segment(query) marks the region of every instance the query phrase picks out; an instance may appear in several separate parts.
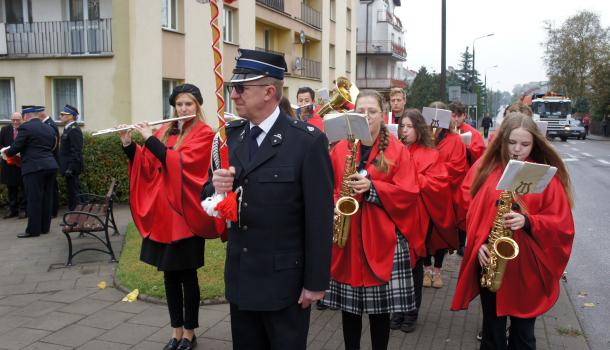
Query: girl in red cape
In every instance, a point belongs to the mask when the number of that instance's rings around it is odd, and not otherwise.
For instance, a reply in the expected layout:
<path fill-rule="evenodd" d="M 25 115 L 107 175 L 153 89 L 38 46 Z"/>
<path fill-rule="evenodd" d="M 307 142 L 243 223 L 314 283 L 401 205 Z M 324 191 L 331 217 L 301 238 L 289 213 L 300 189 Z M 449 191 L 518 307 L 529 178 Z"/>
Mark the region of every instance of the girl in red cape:
<path fill-rule="evenodd" d="M 461 133 L 471 132 L 472 135 L 470 144 L 466 146 L 467 150 L 467 155 L 468 165 L 471 166 L 482 156 L 486 148 L 484 140 L 479 131 L 474 127 L 469 124 L 464 122 L 467 115 L 466 112 L 466 107 L 462 102 L 454 101 L 449 104 L 449 108 L 452 113 L 452 120 L 455 124 L 451 126 L 455 127 L 457 132 Z"/>
<path fill-rule="evenodd" d="M 390 313 L 411 311 L 415 309 L 415 303 L 409 249 L 420 250 L 425 240 L 421 233 L 417 203 L 419 191 L 416 172 L 408 150 L 391 134 L 383 123 L 382 97 L 376 91 L 360 91 L 356 101 L 356 111 L 367 115 L 372 141 L 360 143 L 356 155 L 357 172 L 346 179 L 355 193 L 354 197 L 359 203 L 361 209 L 351 217 L 351 227 L 346 244 L 343 248 L 333 244 L 330 287 L 325 296 L 323 304 L 342 311 L 343 334 L 346 349 L 359 349 L 363 312 L 369 314 L 372 349 L 387 349 L 390 330 Z M 335 175 L 335 200 L 339 199 L 344 173 L 346 156 L 351 153 L 352 144 L 343 139 L 335 145 L 331 152 L 331 159 Z"/>
<path fill-rule="evenodd" d="M 458 239 L 449 178 L 444 162 L 440 160 L 439 153 L 435 148 L 429 127 L 419 110 L 415 109 L 407 109 L 399 122 L 399 135 L 411 154 L 416 168 L 420 192 L 418 204 L 420 208 L 422 236 L 426 237 L 424 251 L 417 251 L 412 254 L 414 266 L 412 270 L 414 282 L 417 309 L 406 314 L 398 313 L 392 314 L 391 329 L 400 329 L 407 333 L 413 332 L 415 329 L 422 297 L 422 291 L 424 276 L 424 267 L 428 276 L 435 275 L 434 282 L 441 281 L 440 276 L 443 259 L 448 249 L 457 249 Z M 434 257 L 434 271 L 432 267 L 432 257 Z M 423 257 L 415 263 L 415 258 Z"/>
<path fill-rule="evenodd" d="M 135 130 L 141 134 L 146 141 L 143 147 L 131 142 L 130 130 L 119 133 L 125 152 L 129 158 L 130 192 L 130 206 L 134 222 L 143 238 L 140 260 L 163 271 L 167 302 L 171 321 L 172 337 L 164 349 L 192 349 L 196 343 L 194 329 L 198 327 L 198 316 L 200 297 L 197 269 L 204 265 L 204 237 L 215 237 L 214 222 L 203 210 L 200 204 L 199 193 L 207 178 L 214 132 L 204 121 L 201 105 L 203 100 L 199 89 L 190 83 L 175 87 L 168 101 L 175 109 L 174 116 L 196 116 L 192 118 L 167 124 L 153 134 L 147 122 L 135 124 Z"/>
<path fill-rule="evenodd" d="M 510 113 L 504 120 L 494 140 L 486 153 L 469 172 L 463 186 L 465 201 L 469 206 L 467 217 L 467 242 L 451 310 L 466 310 L 471 300 L 480 294 L 483 316 L 483 325 L 481 349 L 507 349 L 506 328 L 507 315 L 511 318 L 508 342 L 508 349 L 535 349 L 534 323 L 537 317 L 551 308 L 557 300 L 560 289 L 559 282 L 570 255 L 574 233 L 574 226 L 571 210 L 573 201 L 569 174 L 559 155 L 540 132 L 532 118 L 521 113 Z M 489 263 L 489 251 L 486 244 L 496 213 L 495 206 L 501 192 L 495 188 L 509 159 L 547 164 L 558 168 L 557 172 L 543 193 L 519 196 L 513 205 L 513 210 L 504 216 L 504 226 L 513 230 L 513 238 L 519 246 L 519 255 L 508 262 L 500 289 L 495 293 L 480 287 L 481 267 Z"/>

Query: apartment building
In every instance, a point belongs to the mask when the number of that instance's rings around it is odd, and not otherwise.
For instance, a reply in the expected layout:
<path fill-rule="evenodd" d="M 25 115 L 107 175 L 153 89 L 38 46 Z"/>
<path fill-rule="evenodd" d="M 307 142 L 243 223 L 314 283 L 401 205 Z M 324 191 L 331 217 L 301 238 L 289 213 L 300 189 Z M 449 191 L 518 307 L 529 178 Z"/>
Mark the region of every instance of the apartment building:
<path fill-rule="evenodd" d="M 356 0 L 258 0 L 254 1 L 238 1 L 230 5 L 225 4 L 223 11 L 224 23 L 224 60 L 223 71 L 225 80 L 229 79 L 238 47 L 272 52 L 284 55 L 288 68 L 283 93 L 295 104 L 296 94 L 299 87 L 308 86 L 316 90 L 326 87 L 332 87 L 336 77 L 343 76 L 351 80 L 355 78 L 354 68 L 356 61 L 355 53 L 356 45 L 356 17 L 353 13 Z M 227 111 L 233 108 L 226 92 Z"/>
<path fill-rule="evenodd" d="M 360 89 L 365 88 L 374 89 L 386 93 L 391 87 L 406 87 L 407 72 L 403 65 L 407 57 L 404 40 L 405 33 L 402 22 L 394 13 L 394 9 L 402 4 L 400 0 L 360 0 L 358 12 L 357 53 L 357 72 L 356 83 Z"/>
<path fill-rule="evenodd" d="M 63 104 L 69 103 L 80 109 L 85 129 L 92 131 L 124 123 L 166 118 L 173 113 L 166 100 L 174 86 L 186 81 L 201 87 L 204 98 L 204 111 L 210 124 L 215 125 L 216 100 L 214 93 L 213 57 L 211 48 L 210 5 L 203 0 L 0 0 L 0 123 L 7 123 L 11 113 L 25 104 L 41 104 L 46 106 L 49 114 L 57 119 Z M 243 1 L 221 6 L 223 73 L 225 80 L 229 80 L 238 48 L 275 51 L 285 55 L 288 67 L 284 91 L 292 100 L 299 86 L 309 86 L 315 89 L 330 86 L 336 76 L 346 76 L 351 79 L 351 67 L 355 67 L 355 31 L 355 16 L 351 15 L 353 0 L 257 0 Z M 226 110 L 232 110 L 231 102 L 225 88 Z"/>

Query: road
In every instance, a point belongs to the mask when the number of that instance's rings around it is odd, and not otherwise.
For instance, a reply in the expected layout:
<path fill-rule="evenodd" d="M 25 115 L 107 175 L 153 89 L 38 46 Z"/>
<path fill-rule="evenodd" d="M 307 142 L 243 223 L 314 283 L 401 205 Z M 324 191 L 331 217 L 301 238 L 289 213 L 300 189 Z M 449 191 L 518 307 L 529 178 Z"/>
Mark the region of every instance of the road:
<path fill-rule="evenodd" d="M 576 229 L 576 234 L 571 257 L 567 269 L 568 292 L 576 310 L 589 344 L 592 350 L 610 350 L 610 294 L 610 215 L 610 141 L 600 141 L 590 140 L 561 142 L 557 140 L 552 143 L 560 153 L 568 166 L 575 194 L 575 206 L 573 210 Z"/>

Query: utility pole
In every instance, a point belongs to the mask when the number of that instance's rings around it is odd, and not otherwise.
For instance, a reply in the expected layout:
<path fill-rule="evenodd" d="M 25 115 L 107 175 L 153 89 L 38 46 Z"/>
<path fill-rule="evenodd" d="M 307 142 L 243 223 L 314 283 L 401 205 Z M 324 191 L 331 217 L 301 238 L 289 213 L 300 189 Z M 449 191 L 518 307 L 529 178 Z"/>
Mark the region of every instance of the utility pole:
<path fill-rule="evenodd" d="M 441 66 L 440 87 L 441 101 L 447 101 L 446 82 L 446 0 L 442 0 L 442 27 L 441 50 Z"/>

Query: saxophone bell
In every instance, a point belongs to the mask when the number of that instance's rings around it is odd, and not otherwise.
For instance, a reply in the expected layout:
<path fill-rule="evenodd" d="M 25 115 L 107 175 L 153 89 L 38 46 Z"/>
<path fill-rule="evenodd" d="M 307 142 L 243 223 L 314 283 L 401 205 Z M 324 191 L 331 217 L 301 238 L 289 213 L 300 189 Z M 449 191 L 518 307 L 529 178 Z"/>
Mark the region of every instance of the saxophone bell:
<path fill-rule="evenodd" d="M 519 247 L 517 243 L 512 238 L 506 237 L 500 237 L 494 241 L 493 248 L 494 251 L 497 256 L 505 260 L 511 260 L 518 256 L 519 252 Z"/>
<path fill-rule="evenodd" d="M 338 199 L 335 208 L 340 215 L 347 216 L 352 216 L 357 212 L 359 208 L 359 204 L 353 197 L 349 196 L 345 196 Z"/>

